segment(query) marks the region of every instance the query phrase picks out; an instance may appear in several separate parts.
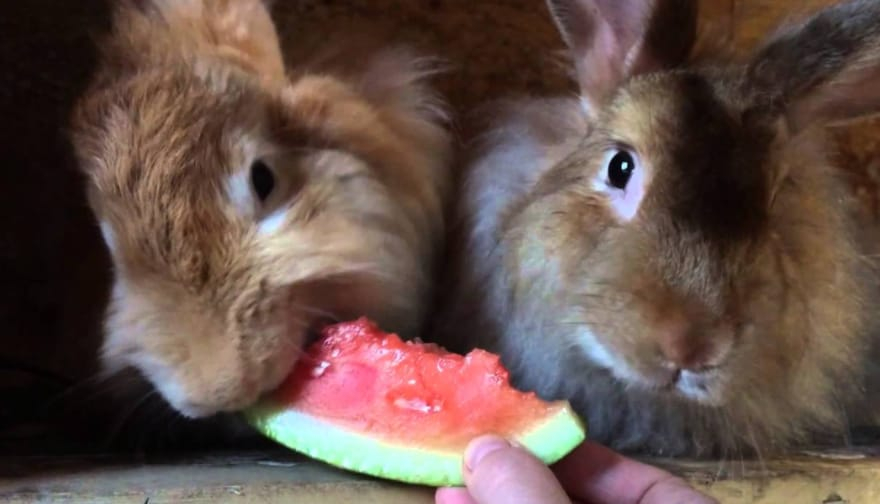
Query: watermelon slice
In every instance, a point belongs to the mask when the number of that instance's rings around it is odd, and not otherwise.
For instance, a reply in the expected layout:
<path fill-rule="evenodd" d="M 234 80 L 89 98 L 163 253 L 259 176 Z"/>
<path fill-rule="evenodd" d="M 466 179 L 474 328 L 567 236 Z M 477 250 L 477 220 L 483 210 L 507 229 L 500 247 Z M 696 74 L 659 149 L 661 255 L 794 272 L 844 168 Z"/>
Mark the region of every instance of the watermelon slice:
<path fill-rule="evenodd" d="M 493 433 L 514 440 L 548 464 L 557 461 L 585 439 L 584 426 L 567 402 L 544 402 L 533 393 L 520 392 L 510 386 L 508 374 L 496 355 L 477 349 L 464 356 L 447 352 L 436 345 L 402 341 L 397 335 L 383 333 L 371 321 L 365 318 L 326 327 L 320 339 L 309 347 L 283 385 L 245 413 L 251 424 L 266 436 L 294 450 L 338 467 L 382 478 L 430 486 L 462 486 L 462 457 L 468 441 L 482 434 Z"/>

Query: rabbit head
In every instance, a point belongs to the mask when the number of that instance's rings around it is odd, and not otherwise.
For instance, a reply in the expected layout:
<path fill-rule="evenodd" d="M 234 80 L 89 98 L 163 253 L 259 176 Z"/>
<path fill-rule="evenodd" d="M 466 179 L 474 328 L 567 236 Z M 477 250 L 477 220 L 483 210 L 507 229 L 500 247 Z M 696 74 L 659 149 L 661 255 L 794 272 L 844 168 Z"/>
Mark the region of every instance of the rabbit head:
<path fill-rule="evenodd" d="M 408 335 L 419 329 L 430 292 L 432 269 L 443 226 L 443 207 L 448 189 L 446 166 L 450 148 L 441 108 L 424 83 L 430 69 L 403 48 L 377 51 L 356 75 L 287 70 L 267 6 L 259 0 L 127 0 L 118 4 L 114 29 L 104 42 L 98 73 L 73 115 L 73 142 L 87 180 L 89 200 L 111 255 L 115 273 L 102 356 L 108 370 L 132 366 L 144 374 L 174 409 L 186 416 L 198 417 L 245 408 L 287 376 L 311 330 L 324 321 L 367 315 L 389 329 Z"/>
<path fill-rule="evenodd" d="M 838 401 L 857 392 L 865 346 L 864 262 L 854 244 L 842 184 L 827 157 L 823 126 L 880 110 L 880 3 L 853 1 L 821 11 L 802 24 L 780 31 L 745 59 L 696 57 L 697 3 L 683 0 L 632 1 L 550 0 L 548 4 L 573 58 L 581 99 L 538 102 L 513 107 L 468 176 L 463 207 L 471 235 L 464 262 L 485 296 L 481 343 L 501 351 L 522 385 L 550 396 L 570 397 L 586 416 L 594 437 L 620 447 L 671 453 L 743 446 L 759 448 L 801 439 L 813 428 L 839 427 L 843 418 Z"/>

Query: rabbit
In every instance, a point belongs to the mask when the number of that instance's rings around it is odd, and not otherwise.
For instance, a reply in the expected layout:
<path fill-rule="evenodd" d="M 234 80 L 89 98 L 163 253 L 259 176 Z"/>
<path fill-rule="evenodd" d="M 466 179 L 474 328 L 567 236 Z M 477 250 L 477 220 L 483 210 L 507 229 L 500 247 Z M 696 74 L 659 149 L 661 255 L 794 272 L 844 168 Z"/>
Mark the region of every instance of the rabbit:
<path fill-rule="evenodd" d="M 70 137 L 87 189 L 88 202 L 104 240 L 113 269 L 100 361 L 105 374 L 137 371 L 176 413 L 187 419 L 204 419 L 243 411 L 281 383 L 322 324 L 366 315 L 388 330 L 410 337 L 419 332 L 428 311 L 450 195 L 452 143 L 446 104 L 428 81 L 438 71 L 433 59 L 405 46 L 378 47 L 363 57 L 338 50 L 332 43 L 312 61 L 286 62 L 268 3 L 258 0 L 122 0 L 116 3 L 111 31 L 104 38 L 94 78 L 77 103 L 70 121 Z"/>
<path fill-rule="evenodd" d="M 853 120 L 880 111 L 880 1 L 851 1 L 821 10 L 801 23 L 783 27 L 747 55 L 737 55 L 716 44 L 702 44 L 697 2 L 682 0 L 548 0 L 549 10 L 571 57 L 579 92 L 576 96 L 512 97 L 491 101 L 479 115 L 485 129 L 470 144 L 451 231 L 448 279 L 432 338 L 457 352 L 479 347 L 499 353 L 515 385 L 547 399 L 567 399 L 584 418 L 589 437 L 622 452 L 647 456 L 694 457 L 760 456 L 847 438 L 847 404 L 860 409 L 873 324 L 868 312 L 874 268 L 855 244 L 856 227 L 846 200 L 846 186 L 829 160 L 825 126 Z"/>

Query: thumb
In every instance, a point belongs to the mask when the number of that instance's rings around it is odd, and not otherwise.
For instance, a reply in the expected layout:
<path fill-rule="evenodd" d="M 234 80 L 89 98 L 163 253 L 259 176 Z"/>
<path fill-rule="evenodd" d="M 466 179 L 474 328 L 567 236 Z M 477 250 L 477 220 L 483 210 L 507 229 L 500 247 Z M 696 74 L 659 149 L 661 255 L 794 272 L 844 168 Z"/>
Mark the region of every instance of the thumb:
<path fill-rule="evenodd" d="M 503 439 L 493 436 L 483 436 L 472 441 L 465 453 L 464 476 L 469 494 L 477 504 L 572 504 L 551 470 L 538 459 L 524 449 L 513 446 Z"/>

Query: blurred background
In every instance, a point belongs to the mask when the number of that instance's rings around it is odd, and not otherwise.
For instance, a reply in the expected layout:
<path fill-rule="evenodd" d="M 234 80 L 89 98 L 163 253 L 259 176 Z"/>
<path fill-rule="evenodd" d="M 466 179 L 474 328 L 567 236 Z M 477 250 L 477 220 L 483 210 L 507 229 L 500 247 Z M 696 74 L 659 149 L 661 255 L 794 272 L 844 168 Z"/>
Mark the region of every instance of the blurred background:
<path fill-rule="evenodd" d="M 34 0 L 19 2 L 7 0 L 0 4 L 0 274 L 0 453 L 85 451 L 115 448 L 147 448 L 152 435 L 166 435 L 173 427 L 186 433 L 172 444 L 213 439 L 203 424 L 185 424 L 173 417 L 140 410 L 138 401 L 121 399 L 110 392 L 121 384 L 95 381 L 97 350 L 101 335 L 101 317 L 110 275 L 108 258 L 84 199 L 81 179 L 72 160 L 66 129 L 70 106 L 87 83 L 95 62 L 95 38 L 108 29 L 108 0 Z M 329 32 L 367 25 L 386 32 L 392 40 L 409 43 L 447 59 L 453 67 L 436 81 L 461 118 L 484 100 L 519 93 L 565 93 L 575 90 L 556 64 L 560 43 L 541 0 L 275 0 L 275 15 L 291 60 L 319 45 Z M 850 183 L 867 242 L 876 244 L 877 190 L 880 166 L 880 120 L 844 127 L 835 132 L 839 149 L 835 155 Z M 735 48 L 746 50 L 766 31 L 785 18 L 798 17 L 832 0 L 702 0 L 704 21 L 715 28 L 732 27 Z"/>

